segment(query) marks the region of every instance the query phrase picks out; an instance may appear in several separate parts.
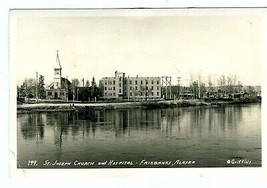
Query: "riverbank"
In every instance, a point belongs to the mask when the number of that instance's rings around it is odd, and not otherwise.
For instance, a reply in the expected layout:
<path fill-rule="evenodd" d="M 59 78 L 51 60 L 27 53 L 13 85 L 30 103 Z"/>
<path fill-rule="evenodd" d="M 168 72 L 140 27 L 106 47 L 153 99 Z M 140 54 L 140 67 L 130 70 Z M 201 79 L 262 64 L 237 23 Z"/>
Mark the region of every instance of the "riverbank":
<path fill-rule="evenodd" d="M 99 109 L 97 110 L 106 109 L 111 109 L 130 108 L 139 108 L 142 106 L 142 102 L 125 102 L 121 103 L 57 103 L 59 104 L 51 103 L 45 103 L 31 104 L 27 104 L 17 105 L 17 113 L 23 113 L 40 112 L 59 111 L 76 111 L 82 109 Z"/>
<path fill-rule="evenodd" d="M 149 109 L 160 108 L 177 107 L 212 106 L 224 106 L 234 104 L 242 104 L 255 103 L 262 102 L 259 100 L 254 100 L 250 99 L 242 100 L 214 100 L 194 99 L 189 100 L 171 100 L 155 101 L 129 102 L 107 103 L 47 103 L 29 104 L 25 104 L 17 105 L 17 113 L 19 114 L 23 113 L 44 112 L 68 111 L 78 111 L 83 109 L 94 110 L 103 110 L 118 109 L 141 108 Z"/>

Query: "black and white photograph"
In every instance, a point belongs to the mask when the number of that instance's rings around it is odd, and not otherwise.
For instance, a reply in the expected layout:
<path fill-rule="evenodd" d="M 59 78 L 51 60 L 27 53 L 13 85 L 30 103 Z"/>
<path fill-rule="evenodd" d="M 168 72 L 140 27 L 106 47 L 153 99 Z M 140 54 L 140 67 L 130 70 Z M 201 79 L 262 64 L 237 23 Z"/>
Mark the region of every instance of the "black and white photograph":
<path fill-rule="evenodd" d="M 264 27 L 261 9 L 240 9 L 96 9 L 74 10 L 10 10 L 10 57 L 12 77 L 16 93 L 14 98 L 15 113 L 15 122 L 12 130 L 15 161 L 15 168 L 19 170 L 36 169 L 106 169 L 182 168 L 237 168 L 248 169 L 252 167 L 262 168 L 262 134 L 261 107 L 262 95 L 261 76 L 262 72 Z"/>

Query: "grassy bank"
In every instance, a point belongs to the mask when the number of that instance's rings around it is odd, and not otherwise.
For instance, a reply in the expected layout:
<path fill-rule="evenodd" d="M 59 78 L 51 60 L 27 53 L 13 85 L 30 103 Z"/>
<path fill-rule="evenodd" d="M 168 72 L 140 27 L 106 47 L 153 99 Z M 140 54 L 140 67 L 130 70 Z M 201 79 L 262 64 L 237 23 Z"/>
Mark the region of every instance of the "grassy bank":
<path fill-rule="evenodd" d="M 78 111 L 83 109 L 87 110 L 104 110 L 119 109 L 140 108 L 151 109 L 160 108 L 177 107 L 181 107 L 204 106 L 224 106 L 232 104 L 244 104 L 262 102 L 257 99 L 249 99 L 227 100 L 214 100 L 194 99 L 189 100 L 172 100 L 156 101 L 148 102 L 150 101 L 136 102 L 132 102 L 110 103 L 60 103 L 54 104 L 56 103 L 51 103 L 27 104 L 17 105 L 17 112 L 18 114 L 22 113 L 43 112 L 69 111 Z"/>
<path fill-rule="evenodd" d="M 17 113 L 22 113 L 41 112 L 47 112 L 66 111 L 77 111 L 82 109 L 95 110 L 104 110 L 128 108 L 139 108 L 142 106 L 142 102 L 124 102 L 122 103 L 61 103 L 57 104 L 53 103 L 45 103 L 31 104 L 27 104 L 17 105 Z"/>

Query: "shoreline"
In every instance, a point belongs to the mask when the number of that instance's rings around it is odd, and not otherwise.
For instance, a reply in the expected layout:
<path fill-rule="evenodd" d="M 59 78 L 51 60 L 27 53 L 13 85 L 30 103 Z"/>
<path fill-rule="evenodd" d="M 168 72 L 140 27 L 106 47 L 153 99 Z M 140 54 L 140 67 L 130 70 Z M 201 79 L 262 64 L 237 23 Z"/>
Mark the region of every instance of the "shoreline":
<path fill-rule="evenodd" d="M 189 100 L 172 100 L 156 101 L 158 102 L 152 101 L 133 102 L 129 102 L 99 103 L 49 103 L 27 104 L 17 105 L 17 114 L 33 113 L 42 112 L 72 112 L 82 110 L 104 110 L 125 109 L 141 108 L 148 109 L 166 108 L 181 107 L 198 107 L 202 106 L 211 107 L 216 107 L 232 105 L 237 104 L 244 104 L 261 103 L 261 100 L 234 100 L 228 101 L 222 100 L 206 101 L 202 99 L 193 99 Z"/>

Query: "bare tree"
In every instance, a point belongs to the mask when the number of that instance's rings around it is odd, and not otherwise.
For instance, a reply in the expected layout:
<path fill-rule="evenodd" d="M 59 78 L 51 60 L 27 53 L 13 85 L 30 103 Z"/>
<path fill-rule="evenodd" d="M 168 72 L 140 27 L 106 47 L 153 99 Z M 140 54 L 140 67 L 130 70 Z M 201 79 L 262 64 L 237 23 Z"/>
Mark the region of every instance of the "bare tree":
<path fill-rule="evenodd" d="M 18 89 L 21 96 L 22 97 L 33 98 L 35 95 L 36 84 L 36 80 L 32 78 L 26 78 L 23 83 Z"/>
<path fill-rule="evenodd" d="M 90 83 L 88 79 L 87 78 L 85 86 L 88 87 L 90 87 Z"/>
<path fill-rule="evenodd" d="M 237 83 L 238 88 L 238 92 L 241 92 L 243 87 L 242 83 L 243 82 L 239 81 Z"/>
<path fill-rule="evenodd" d="M 213 75 L 209 74 L 208 79 L 208 85 L 209 87 L 208 92 L 214 92 L 214 88 L 213 90 L 214 85 L 212 81 L 212 76 Z"/>
<path fill-rule="evenodd" d="M 233 93 L 233 81 L 232 76 L 230 73 L 227 77 L 227 85 L 226 90 L 227 88 L 227 93 Z"/>
<path fill-rule="evenodd" d="M 78 99 L 78 91 L 77 87 L 79 86 L 79 79 L 75 78 L 73 79 L 72 80 L 72 86 L 73 100 L 77 97 L 77 101 Z"/>
<path fill-rule="evenodd" d="M 72 84 L 74 87 L 78 87 L 80 83 L 79 80 L 80 79 L 75 78 L 73 79 L 72 80 Z"/>
<path fill-rule="evenodd" d="M 220 86 L 225 86 L 226 82 L 226 79 L 224 73 L 220 78 Z"/>
<path fill-rule="evenodd" d="M 238 83 L 240 84 L 242 82 L 238 81 L 238 80 L 236 75 L 230 74 L 229 74 L 227 78 L 227 91 L 228 93 L 239 92 L 237 88 L 239 88 Z"/>

